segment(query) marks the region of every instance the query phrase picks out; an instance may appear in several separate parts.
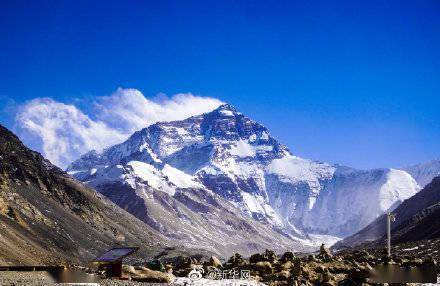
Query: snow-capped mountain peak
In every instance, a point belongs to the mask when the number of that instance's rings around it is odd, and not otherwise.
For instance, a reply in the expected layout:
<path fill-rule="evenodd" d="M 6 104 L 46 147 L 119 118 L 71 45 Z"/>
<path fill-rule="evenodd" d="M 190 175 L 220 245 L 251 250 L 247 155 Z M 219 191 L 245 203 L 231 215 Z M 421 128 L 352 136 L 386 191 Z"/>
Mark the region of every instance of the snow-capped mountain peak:
<path fill-rule="evenodd" d="M 125 142 L 111 147 L 100 153 L 90 152 L 69 166 L 68 171 L 78 178 L 87 182 L 98 190 L 108 193 L 108 185 L 117 182 L 134 190 L 138 196 L 149 198 L 152 187 L 174 198 L 182 193 L 178 190 L 191 188 L 220 197 L 251 219 L 272 227 L 290 236 L 307 237 L 307 233 L 313 233 L 343 236 L 353 233 L 374 219 L 387 209 L 395 206 L 418 191 L 419 187 L 412 177 L 404 171 L 388 169 L 361 170 L 305 159 L 295 156 L 283 145 L 276 140 L 264 126 L 247 117 L 228 104 L 224 104 L 211 112 L 183 120 L 170 122 L 158 122 L 135 133 Z M 123 170 L 122 174 L 112 171 L 115 167 Z M 109 197 L 117 195 L 113 191 Z"/>

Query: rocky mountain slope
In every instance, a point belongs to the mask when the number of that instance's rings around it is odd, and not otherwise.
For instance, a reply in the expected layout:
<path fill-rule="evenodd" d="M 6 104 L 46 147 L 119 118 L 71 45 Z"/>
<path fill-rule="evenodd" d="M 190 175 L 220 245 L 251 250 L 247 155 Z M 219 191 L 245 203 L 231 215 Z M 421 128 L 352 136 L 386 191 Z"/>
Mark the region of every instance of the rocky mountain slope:
<path fill-rule="evenodd" d="M 88 262 L 102 252 L 118 243 L 141 246 L 143 255 L 153 254 L 152 251 L 159 251 L 164 248 L 165 237 L 139 220 L 115 205 L 103 196 L 75 180 L 64 172 L 53 165 L 39 154 L 30 150 L 23 145 L 15 135 L 0 125 L 0 265 L 17 264 L 34 265 L 38 264 L 83 263 Z"/>
<path fill-rule="evenodd" d="M 273 138 L 265 127 L 240 113 L 231 106 L 226 104 L 211 112 L 179 121 L 156 123 L 135 133 L 126 141 L 100 152 L 93 151 L 86 154 L 68 167 L 68 172 L 96 189 L 168 237 L 172 233 L 193 236 L 194 232 L 187 232 L 183 222 L 197 227 L 202 232 L 195 232 L 203 241 L 213 232 L 195 220 L 208 205 L 212 210 L 220 208 L 237 209 L 246 216 L 302 244 L 313 244 L 313 238 L 321 240 L 326 239 L 322 235 L 345 236 L 355 233 L 384 212 L 415 194 L 420 188 L 416 181 L 405 171 L 392 169 L 361 170 L 304 159 L 293 155 L 286 147 Z M 176 207 L 176 200 L 184 205 L 185 212 Z M 219 229 L 221 225 L 230 224 L 220 220 L 214 229 Z"/>
<path fill-rule="evenodd" d="M 392 225 L 392 243 L 401 243 L 429 239 L 440 238 L 440 177 L 437 177 L 422 190 L 412 197 L 406 200 L 392 212 L 396 215 L 396 220 Z M 347 238 L 337 243 L 334 247 L 339 248 L 349 246 L 351 247 L 360 244 L 384 239 L 386 234 L 386 215 L 383 215 L 354 235 Z"/>

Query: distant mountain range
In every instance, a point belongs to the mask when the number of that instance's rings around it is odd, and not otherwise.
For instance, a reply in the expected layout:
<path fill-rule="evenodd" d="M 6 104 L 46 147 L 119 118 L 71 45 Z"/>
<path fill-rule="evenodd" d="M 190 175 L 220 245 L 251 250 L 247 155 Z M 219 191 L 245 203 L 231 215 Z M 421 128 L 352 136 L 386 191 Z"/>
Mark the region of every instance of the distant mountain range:
<path fill-rule="evenodd" d="M 428 239 L 440 238 L 440 176 L 435 178 L 423 189 L 415 195 L 406 200 L 393 211 L 396 216 L 396 221 L 391 224 L 392 228 L 392 243 L 398 243 L 409 242 Z M 360 231 L 354 235 L 350 236 L 339 242 L 333 247 L 337 248 L 352 247 L 365 243 L 370 243 L 379 242 L 385 239 L 386 233 L 386 215 L 382 215 Z"/>
<path fill-rule="evenodd" d="M 388 210 L 397 207 L 401 202 L 415 194 L 440 171 L 439 161 L 407 168 L 362 170 L 305 159 L 295 156 L 283 145 L 273 138 L 265 127 L 242 114 L 226 103 L 211 112 L 179 121 L 155 123 L 137 132 L 124 142 L 108 148 L 100 152 L 90 151 L 68 167 L 67 172 L 92 187 L 166 237 L 190 244 L 197 244 L 223 253 L 236 249 L 250 251 L 275 243 L 281 248 L 286 247 L 295 250 L 307 249 L 322 241 L 354 234 Z"/>
<path fill-rule="evenodd" d="M 421 187 L 423 187 L 429 184 L 435 177 L 440 176 L 440 160 L 432 160 L 432 161 L 411 166 L 402 168 L 402 170 L 404 170 L 410 174 L 418 183 Z"/>

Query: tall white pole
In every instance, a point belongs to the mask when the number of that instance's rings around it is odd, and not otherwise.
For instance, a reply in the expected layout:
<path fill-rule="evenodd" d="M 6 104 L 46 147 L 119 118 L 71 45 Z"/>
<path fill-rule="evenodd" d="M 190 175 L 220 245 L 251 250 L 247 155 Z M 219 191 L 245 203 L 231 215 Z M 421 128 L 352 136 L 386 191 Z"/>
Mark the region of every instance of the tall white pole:
<path fill-rule="evenodd" d="M 391 224 L 391 214 L 389 211 L 387 214 L 387 251 L 388 257 L 391 257 Z"/>

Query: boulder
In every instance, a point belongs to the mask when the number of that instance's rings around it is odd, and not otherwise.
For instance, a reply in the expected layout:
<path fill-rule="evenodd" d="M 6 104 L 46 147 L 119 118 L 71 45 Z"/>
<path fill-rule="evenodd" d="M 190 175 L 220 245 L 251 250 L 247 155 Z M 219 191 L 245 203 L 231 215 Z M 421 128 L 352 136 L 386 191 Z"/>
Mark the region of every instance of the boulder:
<path fill-rule="evenodd" d="M 329 271 L 327 270 L 329 269 L 325 269 L 320 275 L 320 283 L 330 282 L 329 281 L 333 278 Z"/>
<path fill-rule="evenodd" d="M 360 250 L 362 251 L 355 251 L 352 256 L 353 260 L 355 260 L 358 262 L 367 262 L 371 261 L 375 259 L 375 257 L 365 250 Z"/>
<path fill-rule="evenodd" d="M 285 270 L 284 270 L 282 271 L 281 271 L 275 274 L 275 280 L 278 281 L 287 281 L 290 276 L 290 272 Z"/>
<path fill-rule="evenodd" d="M 286 262 L 280 265 L 280 269 L 283 270 L 288 270 L 292 269 L 294 265 L 293 262 L 289 261 Z"/>
<path fill-rule="evenodd" d="M 296 258 L 293 264 L 292 271 L 291 269 L 292 276 L 296 276 L 297 277 L 301 275 L 302 274 L 301 261 L 298 257 L 297 260 Z"/>
<path fill-rule="evenodd" d="M 137 274 L 136 270 L 135 270 L 134 266 L 128 265 L 123 265 L 122 268 L 123 273 L 136 274 Z"/>
<path fill-rule="evenodd" d="M 332 257 L 332 254 L 330 250 L 326 247 L 324 243 L 323 242 L 320 248 L 320 255 L 326 258 L 328 257 Z"/>
<path fill-rule="evenodd" d="M 209 267 L 210 266 L 217 268 L 221 268 L 222 266 L 222 264 L 220 260 L 215 256 L 211 256 L 209 263 Z"/>
<path fill-rule="evenodd" d="M 251 255 L 250 260 L 249 258 L 250 263 L 255 263 L 263 261 L 267 261 L 271 263 L 277 262 L 278 258 L 275 252 L 271 250 L 264 250 L 266 251 L 262 254 L 259 254 L 259 253 Z"/>
<path fill-rule="evenodd" d="M 173 268 L 171 264 L 166 264 L 165 267 L 165 272 L 171 274 L 173 273 Z"/>
<path fill-rule="evenodd" d="M 175 269 L 179 269 L 190 268 L 192 261 L 190 257 L 180 256 L 179 256 L 174 259 L 173 264 Z"/>
<path fill-rule="evenodd" d="M 295 256 L 292 252 L 288 251 L 289 252 L 285 252 L 282 256 L 281 255 L 280 262 L 284 263 L 289 261 L 292 262 L 294 261 L 295 257 Z"/>
<path fill-rule="evenodd" d="M 144 268 L 142 269 L 137 271 L 137 274 L 132 276 L 132 280 L 135 281 L 139 282 L 160 283 L 172 283 L 175 279 L 175 277 L 171 274 L 158 271 L 152 270 L 148 268 Z"/>
<path fill-rule="evenodd" d="M 330 273 L 337 274 L 348 274 L 351 269 L 349 266 L 343 265 L 338 265 L 334 266 L 329 266 L 328 271 L 329 269 Z"/>
<path fill-rule="evenodd" d="M 241 266 L 245 264 L 245 262 L 241 255 L 238 253 L 236 253 L 232 256 L 231 256 L 227 262 L 228 266 L 231 267 Z"/>
<path fill-rule="evenodd" d="M 267 261 L 261 261 L 254 264 L 253 263 L 253 268 L 261 274 L 271 274 L 273 269 L 271 263 Z"/>
<path fill-rule="evenodd" d="M 278 260 L 278 258 L 275 252 L 271 250 L 266 249 L 264 255 L 265 259 L 271 263 L 273 263 Z"/>
<path fill-rule="evenodd" d="M 152 270 L 159 271 L 163 272 L 165 269 L 164 265 L 158 259 L 154 259 L 154 260 L 149 261 L 144 265 L 148 268 Z"/>
<path fill-rule="evenodd" d="M 323 273 L 325 270 L 326 269 L 322 266 L 320 265 L 318 266 L 313 270 L 318 273 Z"/>
<path fill-rule="evenodd" d="M 301 267 L 301 277 L 304 279 L 309 280 L 311 278 L 312 274 L 309 268 L 305 266 L 303 267 Z"/>
<path fill-rule="evenodd" d="M 250 264 L 251 263 L 255 263 L 263 261 L 265 261 L 264 255 L 259 253 L 258 253 L 251 255 L 249 259 Z"/>

